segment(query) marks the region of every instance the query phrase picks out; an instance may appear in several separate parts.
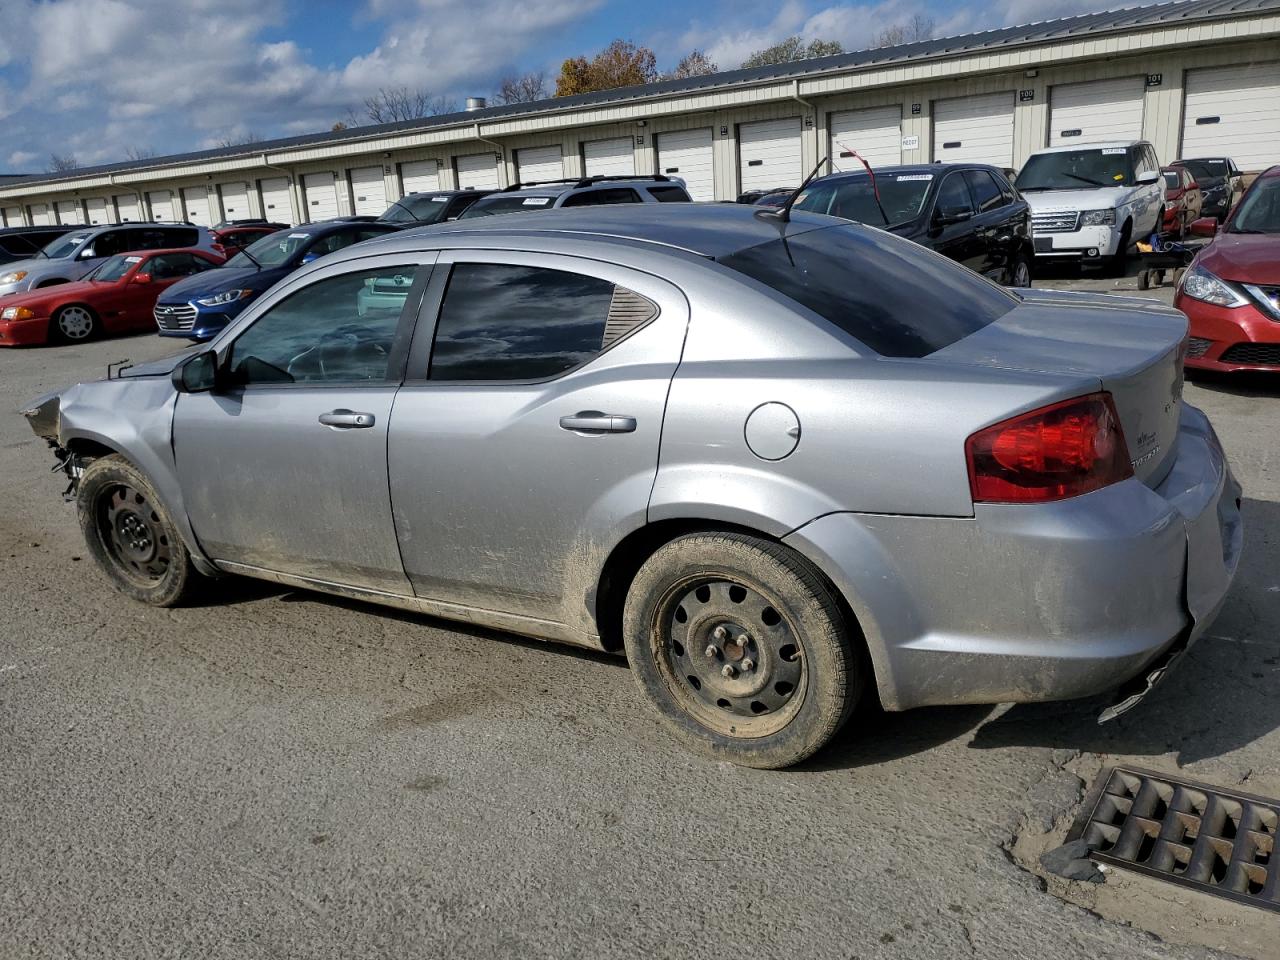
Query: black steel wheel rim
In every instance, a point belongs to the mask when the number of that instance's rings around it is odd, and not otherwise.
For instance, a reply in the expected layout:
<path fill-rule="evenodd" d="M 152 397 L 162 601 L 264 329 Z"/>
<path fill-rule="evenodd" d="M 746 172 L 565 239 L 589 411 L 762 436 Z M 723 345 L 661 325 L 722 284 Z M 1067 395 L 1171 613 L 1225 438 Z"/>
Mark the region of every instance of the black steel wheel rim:
<path fill-rule="evenodd" d="M 137 582 L 149 585 L 165 577 L 172 560 L 172 547 L 157 509 L 144 493 L 127 484 L 114 484 L 104 490 L 98 501 L 98 531 L 108 554 L 124 575 Z"/>
<path fill-rule="evenodd" d="M 804 698 L 808 672 L 802 643 L 782 605 L 754 586 L 727 575 L 687 579 L 669 589 L 658 607 L 654 632 L 656 661 L 667 685 L 688 714 L 713 731 L 735 737 L 761 737 L 777 732 L 793 719 Z"/>

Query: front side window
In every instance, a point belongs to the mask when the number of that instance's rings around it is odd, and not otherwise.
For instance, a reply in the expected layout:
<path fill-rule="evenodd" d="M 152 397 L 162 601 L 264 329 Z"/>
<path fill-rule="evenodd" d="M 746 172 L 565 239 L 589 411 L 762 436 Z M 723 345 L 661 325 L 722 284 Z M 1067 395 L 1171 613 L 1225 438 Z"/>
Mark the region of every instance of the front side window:
<path fill-rule="evenodd" d="M 211 268 L 213 264 L 201 258 L 188 253 L 174 253 L 152 257 L 146 268 L 156 280 L 166 280 L 189 276 Z"/>
<path fill-rule="evenodd" d="M 1002 197 L 999 189 L 992 177 L 988 172 L 980 170 L 965 171 L 965 177 L 969 184 L 973 198 L 979 213 L 984 213 L 998 208 L 1002 203 Z"/>
<path fill-rule="evenodd" d="M 963 174 L 952 174 L 945 178 L 940 189 L 936 205 L 936 211 L 943 216 L 952 217 L 962 217 L 967 214 L 972 215 L 974 211 L 972 199 Z"/>
<path fill-rule="evenodd" d="M 1016 185 L 1021 193 L 1051 190 L 1084 189 L 1131 185 L 1135 182 L 1133 166 L 1130 159 L 1130 151 L 1124 148 L 1084 148 L 1035 154 L 1029 159 L 1017 178 Z"/>
<path fill-rule="evenodd" d="M 950 345 L 1002 317 L 1021 301 L 998 285 L 944 257 L 907 240 L 879 231 L 850 224 L 823 228 L 753 246 L 719 259 L 721 264 L 757 280 L 817 314 L 885 357 L 922 357 Z"/>
<path fill-rule="evenodd" d="M 383 382 L 388 378 L 390 354 L 396 331 L 417 267 L 410 265 L 363 270 L 314 282 L 273 306 L 234 342 L 227 362 L 233 382 L 244 385 L 304 382 L 337 383 Z"/>
<path fill-rule="evenodd" d="M 616 288 L 610 281 L 566 271 L 519 265 L 462 263 L 453 267 L 439 317 L 429 371 L 431 380 L 537 380 L 556 376 L 591 359 L 605 349 L 609 315 Z"/>

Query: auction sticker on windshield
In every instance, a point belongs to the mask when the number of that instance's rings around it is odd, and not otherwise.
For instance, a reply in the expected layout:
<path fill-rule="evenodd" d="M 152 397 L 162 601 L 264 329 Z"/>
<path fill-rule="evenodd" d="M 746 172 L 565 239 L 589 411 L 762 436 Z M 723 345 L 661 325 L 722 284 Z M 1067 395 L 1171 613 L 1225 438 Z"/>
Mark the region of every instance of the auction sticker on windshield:
<path fill-rule="evenodd" d="M 542 206 L 548 204 L 551 198 L 541 197 L 535 197 L 533 198 L 527 198 L 523 200 L 523 205 L 530 206 Z"/>
<path fill-rule="evenodd" d="M 913 174 L 911 175 L 902 175 L 896 176 L 895 180 L 898 182 L 915 181 L 932 181 L 934 174 Z"/>

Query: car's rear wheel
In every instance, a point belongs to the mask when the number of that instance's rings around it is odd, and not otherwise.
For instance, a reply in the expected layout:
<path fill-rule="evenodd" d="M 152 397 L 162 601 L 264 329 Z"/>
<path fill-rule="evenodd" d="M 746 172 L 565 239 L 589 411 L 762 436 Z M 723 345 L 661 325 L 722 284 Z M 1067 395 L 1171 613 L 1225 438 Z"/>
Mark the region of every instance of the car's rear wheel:
<path fill-rule="evenodd" d="M 1032 286 L 1032 273 L 1030 257 L 1025 252 L 1016 255 L 1014 260 L 1009 270 L 1009 277 L 1008 286 L 1016 288 L 1028 288 Z"/>
<path fill-rule="evenodd" d="M 82 529 L 91 557 L 120 591 L 139 601 L 156 606 L 175 606 L 189 595 L 199 577 L 175 524 L 146 476 L 122 456 L 110 455 L 91 462 L 83 473 L 78 486 L 77 509 Z"/>
<path fill-rule="evenodd" d="M 778 543 L 734 533 L 709 533 L 684 536 L 659 548 L 641 568 L 629 590 L 624 611 L 625 645 L 635 679 L 676 737 L 694 752 L 751 767 L 780 768 L 795 764 L 821 748 L 836 734 L 856 705 L 862 682 L 854 642 L 832 589 L 808 561 Z"/>
<path fill-rule="evenodd" d="M 80 342 L 92 338 L 98 330 L 98 318 L 90 308 L 82 305 L 68 305 L 57 310 L 51 319 L 52 333 L 55 339 L 65 342 Z"/>

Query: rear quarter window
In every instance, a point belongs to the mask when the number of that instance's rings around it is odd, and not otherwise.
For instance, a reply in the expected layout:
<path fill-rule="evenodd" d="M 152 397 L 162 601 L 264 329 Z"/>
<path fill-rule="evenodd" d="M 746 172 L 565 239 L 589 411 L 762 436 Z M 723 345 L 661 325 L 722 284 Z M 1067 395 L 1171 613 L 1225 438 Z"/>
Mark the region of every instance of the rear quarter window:
<path fill-rule="evenodd" d="M 682 187 L 671 185 L 673 186 L 657 186 L 647 188 L 650 195 L 660 202 L 693 202 L 690 196 Z"/>
<path fill-rule="evenodd" d="M 751 247 L 719 259 L 720 263 L 762 283 L 817 314 L 884 357 L 922 357 L 942 349 L 999 319 L 1020 302 L 1012 293 L 946 258 L 895 236 L 852 224 L 819 229 Z"/>

